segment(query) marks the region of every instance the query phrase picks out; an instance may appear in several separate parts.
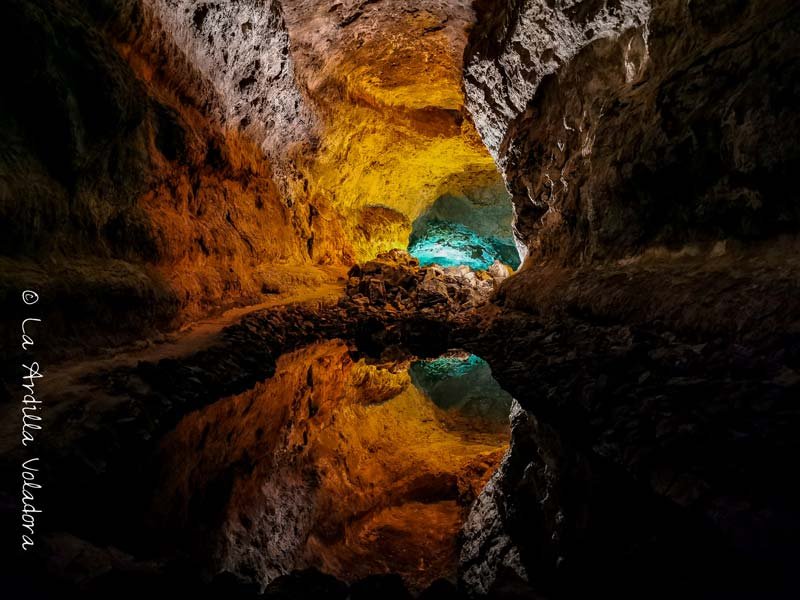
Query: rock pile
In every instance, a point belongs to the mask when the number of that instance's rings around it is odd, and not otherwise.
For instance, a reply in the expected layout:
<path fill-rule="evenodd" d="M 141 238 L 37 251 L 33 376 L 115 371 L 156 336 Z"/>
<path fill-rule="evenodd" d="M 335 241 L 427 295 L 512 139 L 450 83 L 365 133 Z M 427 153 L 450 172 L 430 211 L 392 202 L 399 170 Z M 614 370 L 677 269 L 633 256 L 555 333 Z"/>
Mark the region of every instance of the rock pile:
<path fill-rule="evenodd" d="M 445 310 L 451 313 L 467 311 L 479 307 L 488 301 L 496 285 L 502 277 L 494 277 L 486 271 L 476 271 L 466 266 L 446 267 L 435 265 L 420 267 L 418 260 L 404 251 L 395 249 L 378 255 L 375 259 L 351 268 L 348 274 L 347 292 L 342 304 L 355 305 L 362 308 L 372 307 L 390 312 L 419 312 L 430 314 Z M 498 275 L 501 270 L 495 269 Z"/>

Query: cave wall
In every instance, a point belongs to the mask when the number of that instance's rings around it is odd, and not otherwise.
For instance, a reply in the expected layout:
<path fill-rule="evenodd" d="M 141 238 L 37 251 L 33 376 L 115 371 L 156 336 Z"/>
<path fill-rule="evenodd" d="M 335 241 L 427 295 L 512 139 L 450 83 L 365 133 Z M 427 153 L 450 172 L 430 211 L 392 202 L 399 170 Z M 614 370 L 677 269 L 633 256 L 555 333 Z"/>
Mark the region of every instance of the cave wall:
<path fill-rule="evenodd" d="M 3 6 L 3 52 L 13 59 L 2 94 L 2 192 L 0 210 L 7 234 L 2 241 L 2 289 L 10 305 L 21 289 L 38 290 L 50 335 L 98 343 L 94 333 L 111 343 L 157 328 L 169 326 L 230 304 L 255 301 L 287 284 L 280 266 L 350 262 L 353 253 L 328 205 L 309 203 L 291 159 L 295 147 L 309 137 L 314 124 L 296 89 L 280 7 L 277 2 L 205 6 L 206 10 L 190 11 L 188 4 L 142 1 L 84 3 L 62 0 L 55 2 L 10 2 Z"/>
<path fill-rule="evenodd" d="M 639 1 L 476 1 L 477 22 L 465 51 L 464 84 L 467 106 L 481 136 L 502 170 L 515 207 L 515 235 L 527 254 L 523 268 L 502 284 L 481 331 L 494 337 L 492 371 L 520 403 L 512 412 L 512 449 L 474 506 L 464 530 L 460 580 L 471 593 L 525 593 L 568 598 L 610 590 L 616 597 L 777 596 L 796 587 L 797 515 L 786 508 L 797 501 L 773 465 L 798 452 L 783 403 L 797 392 L 798 271 L 797 240 L 800 206 L 792 175 L 797 168 L 799 15 L 797 3 L 735 0 L 721 2 Z"/>
<path fill-rule="evenodd" d="M 793 140 L 798 129 L 798 11 L 795 3 L 735 0 L 712 3 L 689 3 L 670 1 L 593 2 L 588 0 L 551 3 L 528 1 L 508 2 L 499 9 L 491 2 L 477 2 L 478 21 L 465 55 L 465 89 L 467 105 L 488 148 L 502 166 L 516 208 L 516 235 L 536 258 L 572 264 L 637 255 L 647 247 L 724 239 L 755 240 L 797 231 L 800 213 L 791 175 L 798 165 L 798 150 Z"/>
<path fill-rule="evenodd" d="M 423 265 L 435 263 L 445 265 L 453 263 L 457 266 L 468 265 L 477 269 L 486 269 L 497 260 L 514 268 L 519 267 L 519 254 L 511 228 L 513 213 L 510 197 L 501 179 L 493 184 L 456 193 L 448 193 L 436 199 L 427 211 L 414 220 L 408 249 L 411 254 L 419 259 Z"/>

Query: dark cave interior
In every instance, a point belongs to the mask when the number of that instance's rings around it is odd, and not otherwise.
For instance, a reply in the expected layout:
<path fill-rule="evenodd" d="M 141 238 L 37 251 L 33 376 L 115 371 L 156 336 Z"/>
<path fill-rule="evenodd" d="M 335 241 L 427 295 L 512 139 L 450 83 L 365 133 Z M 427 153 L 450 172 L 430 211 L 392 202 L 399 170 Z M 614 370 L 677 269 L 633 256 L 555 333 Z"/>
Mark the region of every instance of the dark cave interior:
<path fill-rule="evenodd" d="M 791 0 L 625 0 L 343 0 L 331 3 L 314 0 L 7 0 L 0 9 L 0 46 L 9 63 L 0 96 L 0 293 L 5 301 L 0 432 L 0 508 L 5 558 L 0 595 L 12 598 L 141 598 L 147 594 L 224 598 L 436 599 L 689 598 L 796 598 L 800 592 L 800 493 L 791 474 L 800 457 L 800 204 L 795 177 L 800 170 L 800 6 Z M 22 377 L 33 361 L 42 372 L 35 382 Z"/>

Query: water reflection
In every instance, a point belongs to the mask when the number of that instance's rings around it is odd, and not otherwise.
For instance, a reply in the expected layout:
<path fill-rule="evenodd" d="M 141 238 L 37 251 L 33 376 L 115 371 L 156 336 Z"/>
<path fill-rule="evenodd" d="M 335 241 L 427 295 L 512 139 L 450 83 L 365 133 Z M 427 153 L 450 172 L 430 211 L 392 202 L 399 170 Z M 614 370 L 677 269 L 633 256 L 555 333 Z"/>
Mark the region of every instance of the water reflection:
<path fill-rule="evenodd" d="M 467 355 L 452 355 L 433 361 L 376 363 L 353 359 L 344 342 L 327 340 L 289 354 L 279 359 L 275 376 L 243 394 L 220 401 L 185 418 L 163 442 L 158 497 L 153 507 L 153 525 L 171 532 L 175 540 L 213 573 L 226 569 L 264 582 L 290 570 L 313 566 L 350 582 L 372 573 L 399 572 L 412 588 L 421 589 L 438 577 L 454 577 L 457 563 L 457 536 L 467 508 L 500 461 L 508 442 L 508 398 L 490 386 L 488 365 Z"/>
<path fill-rule="evenodd" d="M 486 430 L 493 428 L 503 432 L 507 429 L 512 397 L 502 389 L 492 375 L 489 365 L 478 356 L 461 352 L 452 352 L 435 359 L 415 361 L 410 366 L 409 373 L 415 386 L 425 393 L 438 407 L 459 414 L 463 417 L 482 420 L 481 427 Z"/>

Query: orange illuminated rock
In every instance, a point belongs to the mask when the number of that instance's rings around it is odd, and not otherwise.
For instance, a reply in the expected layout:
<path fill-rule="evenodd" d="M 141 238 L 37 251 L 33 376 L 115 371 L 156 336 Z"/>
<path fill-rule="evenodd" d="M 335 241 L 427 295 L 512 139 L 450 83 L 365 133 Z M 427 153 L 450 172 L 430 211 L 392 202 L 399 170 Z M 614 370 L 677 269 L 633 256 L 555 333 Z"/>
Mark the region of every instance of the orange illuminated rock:
<path fill-rule="evenodd" d="M 468 506 L 493 471 L 508 442 L 507 424 L 491 426 L 439 408 L 411 383 L 404 363 L 371 365 L 362 360 L 354 363 L 344 343 L 332 341 L 310 346 L 279 359 L 275 377 L 244 394 L 221 401 L 186 418 L 162 445 L 163 469 L 155 511 L 160 522 L 181 527 L 206 524 L 195 540 L 201 554 L 212 557 L 208 568 L 253 574 L 264 583 L 294 568 L 314 566 L 350 582 L 373 572 L 400 572 L 411 586 L 419 589 L 439 577 L 454 577 L 457 563 L 457 534 Z"/>

